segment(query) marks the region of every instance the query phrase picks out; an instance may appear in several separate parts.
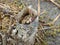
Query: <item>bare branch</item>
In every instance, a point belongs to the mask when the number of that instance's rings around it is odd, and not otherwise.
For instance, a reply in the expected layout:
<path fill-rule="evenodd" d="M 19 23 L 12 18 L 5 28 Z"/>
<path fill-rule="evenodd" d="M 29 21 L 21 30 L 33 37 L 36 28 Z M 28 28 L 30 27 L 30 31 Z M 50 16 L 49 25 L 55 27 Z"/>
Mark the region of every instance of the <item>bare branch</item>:
<path fill-rule="evenodd" d="M 38 16 L 40 16 L 40 0 L 38 0 Z"/>
<path fill-rule="evenodd" d="M 55 29 L 59 29 L 60 27 L 60 26 L 51 26 L 53 27 L 49 27 L 40 29 L 41 30 L 46 30 Z"/>
<path fill-rule="evenodd" d="M 60 5 L 53 0 L 49 0 L 54 4 L 59 8 L 60 8 Z"/>
<path fill-rule="evenodd" d="M 53 20 L 52 24 L 54 24 L 60 16 L 60 14 Z"/>

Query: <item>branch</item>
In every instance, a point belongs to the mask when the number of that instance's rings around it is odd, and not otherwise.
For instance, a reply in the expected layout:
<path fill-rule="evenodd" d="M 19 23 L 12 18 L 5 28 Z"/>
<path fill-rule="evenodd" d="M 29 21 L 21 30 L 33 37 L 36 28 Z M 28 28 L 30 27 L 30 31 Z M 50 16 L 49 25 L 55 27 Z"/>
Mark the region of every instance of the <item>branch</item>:
<path fill-rule="evenodd" d="M 38 16 L 40 16 L 40 0 L 38 0 Z"/>
<path fill-rule="evenodd" d="M 59 8 L 60 8 L 60 5 L 53 0 L 49 0 L 54 4 Z"/>
<path fill-rule="evenodd" d="M 48 23 L 47 22 L 47 26 L 50 26 L 54 24 L 60 16 L 60 13 L 52 22 Z"/>
<path fill-rule="evenodd" d="M 53 20 L 52 24 L 54 24 L 60 16 L 60 14 Z"/>
<path fill-rule="evenodd" d="M 55 29 L 59 29 L 60 27 L 60 26 L 51 26 L 53 27 L 49 27 L 40 29 L 41 30 L 46 30 Z"/>

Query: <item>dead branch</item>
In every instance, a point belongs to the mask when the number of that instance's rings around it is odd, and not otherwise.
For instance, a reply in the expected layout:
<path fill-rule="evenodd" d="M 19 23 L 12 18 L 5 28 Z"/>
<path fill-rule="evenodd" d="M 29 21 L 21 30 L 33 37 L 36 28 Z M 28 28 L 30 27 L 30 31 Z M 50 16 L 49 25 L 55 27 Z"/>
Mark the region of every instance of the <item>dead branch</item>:
<path fill-rule="evenodd" d="M 39 40 L 44 43 L 45 43 L 43 39 L 37 34 L 36 35 L 37 38 L 35 39 L 39 38 L 37 39 Z"/>
<path fill-rule="evenodd" d="M 57 6 L 59 8 L 60 8 L 60 4 L 56 3 L 55 0 L 43 0 L 41 1 L 46 1 L 51 2 Z"/>
<path fill-rule="evenodd" d="M 60 5 L 53 0 L 49 0 L 54 4 L 59 8 L 60 8 Z"/>
<path fill-rule="evenodd" d="M 40 16 L 40 0 L 38 0 L 38 16 Z"/>
<path fill-rule="evenodd" d="M 53 20 L 52 24 L 54 24 L 60 16 L 60 14 Z"/>
<path fill-rule="evenodd" d="M 50 26 L 54 24 L 60 16 L 60 14 L 51 22 L 43 25 L 45 25 Z"/>
<path fill-rule="evenodd" d="M 41 30 L 46 30 L 55 29 L 59 29 L 60 27 L 60 26 L 51 26 L 53 27 L 49 27 L 40 29 Z"/>

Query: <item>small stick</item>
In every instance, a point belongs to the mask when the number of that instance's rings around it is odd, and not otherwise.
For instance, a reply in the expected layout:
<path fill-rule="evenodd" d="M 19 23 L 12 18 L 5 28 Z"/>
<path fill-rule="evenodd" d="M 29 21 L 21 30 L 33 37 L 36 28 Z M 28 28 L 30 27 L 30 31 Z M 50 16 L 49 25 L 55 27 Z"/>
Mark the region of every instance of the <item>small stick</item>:
<path fill-rule="evenodd" d="M 60 8 L 60 5 L 53 0 L 49 0 L 54 4 L 59 8 Z"/>
<path fill-rule="evenodd" d="M 40 38 L 38 34 L 36 34 L 36 37 L 39 38 L 40 41 L 44 43 L 45 43 L 43 39 L 41 37 Z"/>
<path fill-rule="evenodd" d="M 35 37 L 39 45 L 41 44 L 39 39 L 37 38 L 39 37 Z M 36 42 L 35 41 L 35 43 L 36 43 Z"/>
<path fill-rule="evenodd" d="M 55 29 L 59 29 L 60 27 L 60 26 L 51 26 L 53 27 L 49 27 L 40 29 L 40 30 L 44 30 Z"/>
<path fill-rule="evenodd" d="M 52 24 L 54 24 L 60 16 L 60 14 L 53 20 Z"/>
<path fill-rule="evenodd" d="M 7 45 L 7 35 L 6 34 L 2 36 L 2 39 L 3 45 Z"/>
<path fill-rule="evenodd" d="M 51 22 L 46 24 L 49 25 L 53 25 L 57 20 L 60 16 L 60 14 Z"/>
<path fill-rule="evenodd" d="M 38 16 L 40 16 L 40 0 L 38 0 Z"/>

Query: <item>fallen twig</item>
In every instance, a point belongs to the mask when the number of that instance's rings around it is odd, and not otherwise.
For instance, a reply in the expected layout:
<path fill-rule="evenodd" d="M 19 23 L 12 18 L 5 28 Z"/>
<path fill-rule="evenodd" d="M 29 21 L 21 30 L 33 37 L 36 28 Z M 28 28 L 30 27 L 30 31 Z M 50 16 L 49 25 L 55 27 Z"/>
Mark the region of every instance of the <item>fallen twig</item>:
<path fill-rule="evenodd" d="M 38 38 L 39 41 L 40 39 L 39 43 L 40 41 L 43 42 L 45 44 L 46 44 L 44 40 L 37 34 L 36 35 L 37 38 L 36 39 Z"/>
<path fill-rule="evenodd" d="M 60 14 L 53 20 L 52 24 L 54 24 L 60 16 Z"/>
<path fill-rule="evenodd" d="M 38 0 L 38 16 L 40 16 L 40 0 Z"/>
<path fill-rule="evenodd" d="M 54 24 L 60 16 L 60 14 L 51 22 L 44 25 L 50 26 Z"/>
<path fill-rule="evenodd" d="M 59 8 L 60 8 L 60 5 L 53 0 L 49 0 L 54 4 Z"/>
<path fill-rule="evenodd" d="M 49 27 L 40 29 L 41 30 L 46 30 L 55 29 L 59 29 L 60 27 L 60 26 L 51 26 L 53 27 Z"/>

